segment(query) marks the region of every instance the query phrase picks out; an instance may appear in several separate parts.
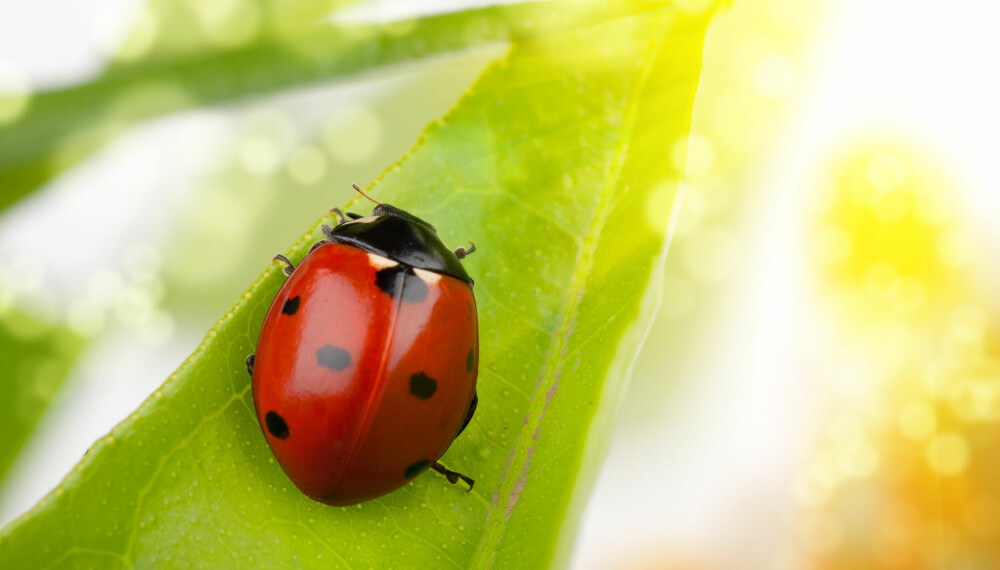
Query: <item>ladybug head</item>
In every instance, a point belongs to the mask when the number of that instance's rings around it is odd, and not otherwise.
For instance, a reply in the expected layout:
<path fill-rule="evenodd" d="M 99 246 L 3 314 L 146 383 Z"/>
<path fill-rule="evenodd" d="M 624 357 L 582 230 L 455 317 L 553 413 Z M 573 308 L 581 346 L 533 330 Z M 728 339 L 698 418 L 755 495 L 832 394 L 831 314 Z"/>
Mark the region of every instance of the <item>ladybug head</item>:
<path fill-rule="evenodd" d="M 395 216 L 401 218 L 426 226 L 436 233 L 436 229 L 434 226 L 427 222 L 400 209 L 385 203 L 380 203 L 373 209 L 372 216 L 374 217 L 385 216 Z"/>
<path fill-rule="evenodd" d="M 431 224 L 389 204 L 379 203 L 368 218 L 349 214 L 351 219 L 334 227 L 327 226 L 323 231 L 331 242 L 351 245 L 413 267 L 451 276 L 472 285 L 472 280 L 453 251 L 446 247 Z"/>

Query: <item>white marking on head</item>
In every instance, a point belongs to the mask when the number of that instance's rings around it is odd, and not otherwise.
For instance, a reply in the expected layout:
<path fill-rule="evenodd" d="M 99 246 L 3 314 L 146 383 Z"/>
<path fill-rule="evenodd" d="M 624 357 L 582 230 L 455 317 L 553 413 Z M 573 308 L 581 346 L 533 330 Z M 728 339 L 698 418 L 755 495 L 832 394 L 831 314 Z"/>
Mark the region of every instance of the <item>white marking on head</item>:
<path fill-rule="evenodd" d="M 399 265 L 398 262 L 374 253 L 369 252 L 367 253 L 371 266 L 378 270 Z"/>
<path fill-rule="evenodd" d="M 415 274 L 424 282 L 429 285 L 434 285 L 438 283 L 442 277 L 442 275 L 437 273 L 418 268 L 414 268 Z"/>

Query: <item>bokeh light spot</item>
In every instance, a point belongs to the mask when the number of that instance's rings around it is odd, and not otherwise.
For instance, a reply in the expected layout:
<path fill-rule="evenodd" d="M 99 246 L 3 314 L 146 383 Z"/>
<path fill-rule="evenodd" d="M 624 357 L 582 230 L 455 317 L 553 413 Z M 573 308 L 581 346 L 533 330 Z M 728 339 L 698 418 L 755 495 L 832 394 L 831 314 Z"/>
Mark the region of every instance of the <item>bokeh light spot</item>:
<path fill-rule="evenodd" d="M 691 275 L 704 284 L 711 284 L 721 282 L 735 269 L 735 262 L 738 249 L 738 244 L 729 229 L 720 226 L 716 227 L 705 226 L 698 230 L 696 239 L 700 245 L 696 248 L 687 248 L 682 251 L 682 262 Z"/>
<path fill-rule="evenodd" d="M 984 335 L 990 323 L 989 318 L 981 306 L 969 303 L 958 307 L 952 311 L 949 321 L 949 333 L 952 337 L 964 341 L 979 341 Z"/>
<path fill-rule="evenodd" d="M 123 61 L 132 61 L 142 58 L 150 52 L 160 35 L 160 26 L 158 17 L 152 9 L 142 9 L 131 26 L 131 30 L 119 47 L 108 45 L 104 48 L 113 53 L 114 58 Z M 106 40 L 110 44 L 110 39 Z"/>
<path fill-rule="evenodd" d="M 664 234 L 667 230 L 667 222 L 674 212 L 678 197 L 677 193 L 678 181 L 674 180 L 666 180 L 660 182 L 649 192 L 644 210 L 646 222 L 650 228 L 660 234 Z M 677 224 L 681 223 L 678 217 Z"/>
<path fill-rule="evenodd" d="M 953 367 L 958 366 L 963 368 L 967 368 L 974 365 L 983 355 L 984 351 L 984 339 L 980 337 L 954 334 L 950 330 L 943 340 L 943 354 Z M 952 372 L 951 376 L 956 376 Z"/>
<path fill-rule="evenodd" d="M 793 94 L 796 82 L 796 71 L 788 59 L 779 55 L 772 55 L 763 59 L 755 66 L 753 79 L 756 90 L 766 97 L 776 100 L 783 100 Z"/>
<path fill-rule="evenodd" d="M 663 294 L 659 313 L 667 318 L 678 319 L 690 314 L 696 307 L 698 296 L 698 289 L 690 279 L 683 275 L 671 274 L 664 277 Z"/>
<path fill-rule="evenodd" d="M 798 31 L 807 26 L 815 19 L 816 3 L 812 2 L 804 2 L 801 0 L 773 0 L 766 4 L 769 10 L 771 20 L 778 28 L 793 32 Z"/>
<path fill-rule="evenodd" d="M 873 474 L 878 466 L 879 460 L 879 456 L 877 450 L 870 443 L 862 439 L 848 443 L 841 451 L 840 462 L 840 467 L 845 476 L 859 479 L 867 477 Z"/>
<path fill-rule="evenodd" d="M 238 151 L 241 165 L 250 173 L 256 175 L 265 175 L 273 173 L 280 165 L 281 153 L 278 144 L 271 138 L 264 135 L 251 135 L 241 143 Z"/>
<path fill-rule="evenodd" d="M 995 370 L 993 378 L 979 379 L 971 379 L 963 381 L 954 387 L 949 394 L 949 399 L 956 414 L 965 422 L 995 422 L 1000 421 L 1000 373 Z"/>
<path fill-rule="evenodd" d="M 159 248 L 150 244 L 141 242 L 131 244 L 125 251 L 123 255 L 123 263 L 125 270 L 131 277 L 141 280 L 147 280 L 153 278 L 159 273 L 162 263 L 162 254 Z"/>
<path fill-rule="evenodd" d="M 949 432 L 943 432 L 932 438 L 928 443 L 925 450 L 925 457 L 930 469 L 942 475 L 959 475 L 966 469 L 969 459 L 969 451 L 967 442 L 961 435 Z"/>
<path fill-rule="evenodd" d="M 10 260 L 7 266 L 3 272 L 7 277 L 7 283 L 15 292 L 28 293 L 40 290 L 46 279 L 44 265 L 37 259 L 27 255 L 18 255 Z"/>
<path fill-rule="evenodd" d="M 120 274 L 110 269 L 98 269 L 89 277 L 87 285 L 87 291 L 90 297 L 103 305 L 107 305 L 111 303 L 122 294 L 124 287 L 124 281 Z"/>
<path fill-rule="evenodd" d="M 69 329 L 83 337 L 91 337 L 96 335 L 103 330 L 106 324 L 106 317 L 104 309 L 100 304 L 88 299 L 81 299 L 71 304 L 68 308 L 66 314 L 66 322 Z"/>
<path fill-rule="evenodd" d="M 831 419 L 827 425 L 826 430 L 828 438 L 833 444 L 844 444 L 858 440 L 865 436 L 865 426 L 864 422 L 858 415 L 850 413 L 841 413 Z"/>
<path fill-rule="evenodd" d="M 953 190 L 937 163 L 921 151 L 901 142 L 872 139 L 854 143 L 824 171 L 815 176 L 824 197 L 823 208 L 817 208 L 818 219 L 810 242 L 826 248 L 836 264 L 819 254 L 816 259 L 829 284 L 854 306 L 854 310 L 844 313 L 871 322 L 908 322 L 939 306 L 960 285 L 957 275 L 947 269 L 946 259 L 958 265 L 968 257 L 964 240 L 947 238 L 954 222 Z M 847 236 L 830 237 L 830 226 L 844 232 Z M 853 246 L 845 253 L 843 245 L 848 242 Z"/>
<path fill-rule="evenodd" d="M 223 47 L 238 47 L 254 39 L 261 28 L 261 16 L 258 4 L 239 0 L 214 0 L 209 2 L 197 1 L 189 1 L 188 5 L 197 18 L 206 37 L 209 41 Z"/>
<path fill-rule="evenodd" d="M 161 111 L 187 108 L 194 102 L 191 94 L 184 85 L 168 80 L 151 80 L 119 91 L 109 110 L 109 116 L 118 120 L 116 125 L 113 121 L 109 127 L 109 134 L 124 131 L 126 125 L 138 117 L 145 117 L 153 110 Z M 78 152 L 89 152 L 92 141 L 89 137 L 81 135 L 80 141 L 66 145 L 66 154 L 68 158 L 60 159 L 71 163 Z"/>
<path fill-rule="evenodd" d="M 333 116 L 329 119 L 324 129 L 323 141 L 327 150 L 332 157 L 341 161 L 351 163 L 363 161 L 371 157 L 380 146 L 383 136 L 381 122 L 378 116 L 367 107 L 355 105 L 342 108 Z"/>
<path fill-rule="evenodd" d="M 308 185 L 313 184 L 322 179 L 326 172 L 326 159 L 322 152 L 311 146 L 306 146 L 295 151 L 290 158 L 287 165 L 289 174 L 294 181 L 303 185 Z"/>
<path fill-rule="evenodd" d="M 713 144 L 709 138 L 696 132 L 692 131 L 689 137 L 678 139 L 673 146 L 671 154 L 672 162 L 676 169 L 682 172 L 686 171 L 689 177 L 697 177 L 710 171 L 715 161 L 715 150 Z"/>
<path fill-rule="evenodd" d="M 975 256 L 975 244 L 970 234 L 966 231 L 960 228 L 956 228 L 942 235 L 937 244 L 937 254 L 942 263 L 949 268 L 960 268 L 969 264 Z"/>
<path fill-rule="evenodd" d="M 897 426 L 901 434 L 909 439 L 917 441 L 926 439 L 934 432 L 937 426 L 937 417 L 934 408 L 925 401 L 914 401 L 906 405 L 899 411 L 897 419 Z"/>
<path fill-rule="evenodd" d="M 137 327 L 140 340 L 150 346 L 162 346 L 166 344 L 174 337 L 176 329 L 174 318 L 168 313 L 164 311 L 158 310 L 153 312 L 139 323 Z"/>
<path fill-rule="evenodd" d="M 759 98 L 738 91 L 721 98 L 714 108 L 711 116 L 712 128 L 716 140 L 739 153 L 752 153 L 761 142 L 768 129 L 768 122 L 767 115 L 760 112 Z"/>
<path fill-rule="evenodd" d="M 417 19 L 402 19 L 383 23 L 381 29 L 385 33 L 394 36 L 400 37 L 408 35 L 414 32 L 417 28 Z"/>
<path fill-rule="evenodd" d="M 0 61 L 0 126 L 15 121 L 28 109 L 32 98 L 32 90 L 27 79 L 20 70 L 11 65 Z"/>
<path fill-rule="evenodd" d="M 895 190 L 901 186 L 905 180 L 907 175 L 907 171 L 905 163 L 897 156 L 894 153 L 886 152 L 875 155 L 869 163 L 866 174 L 868 179 L 874 188 L 882 193 Z"/>
<path fill-rule="evenodd" d="M 137 325 L 150 316 L 154 310 L 156 304 L 153 298 L 145 288 L 133 285 L 126 288 L 116 297 L 114 308 L 118 319 L 133 326 Z"/>
<path fill-rule="evenodd" d="M 898 313 L 905 316 L 914 314 L 923 308 L 927 301 L 927 294 L 923 285 L 918 280 L 907 278 L 903 278 L 896 281 L 893 286 L 890 295 L 890 302 L 894 310 Z"/>
<path fill-rule="evenodd" d="M 895 267 L 886 263 L 877 263 L 870 267 L 864 274 L 864 283 L 866 292 L 872 299 L 879 300 L 884 300 L 888 298 L 897 282 L 898 276 Z"/>
<path fill-rule="evenodd" d="M 707 205 L 702 187 L 692 182 L 686 182 L 684 194 L 681 204 L 674 235 L 675 239 L 687 236 L 694 232 L 703 222 L 707 215 Z"/>
<path fill-rule="evenodd" d="M 878 221 L 885 224 L 893 224 L 899 222 L 904 219 L 910 211 L 911 202 L 911 198 L 903 192 L 897 191 L 883 192 L 872 198 L 871 206 L 873 207 L 873 212 Z"/>

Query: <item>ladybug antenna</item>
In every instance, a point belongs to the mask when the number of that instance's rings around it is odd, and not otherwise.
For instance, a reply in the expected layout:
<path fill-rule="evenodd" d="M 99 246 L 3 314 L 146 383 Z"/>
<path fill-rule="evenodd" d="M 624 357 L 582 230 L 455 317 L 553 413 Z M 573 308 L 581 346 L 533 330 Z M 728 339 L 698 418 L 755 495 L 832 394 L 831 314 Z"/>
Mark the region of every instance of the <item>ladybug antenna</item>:
<path fill-rule="evenodd" d="M 353 188 L 361 195 L 374 203 L 378 205 L 381 205 L 381 203 L 375 200 L 363 192 L 357 184 L 352 184 Z"/>

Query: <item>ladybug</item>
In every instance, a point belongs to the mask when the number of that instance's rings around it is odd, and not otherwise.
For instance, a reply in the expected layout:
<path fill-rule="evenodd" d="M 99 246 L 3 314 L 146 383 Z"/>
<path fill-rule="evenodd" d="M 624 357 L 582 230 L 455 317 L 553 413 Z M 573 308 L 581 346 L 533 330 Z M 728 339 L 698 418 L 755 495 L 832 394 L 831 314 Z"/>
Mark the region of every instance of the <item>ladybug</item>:
<path fill-rule="evenodd" d="M 337 226 L 323 226 L 324 239 L 315 244 L 297 267 L 281 255 L 274 257 L 285 264 L 286 282 L 276 295 L 263 323 L 255 354 L 247 358 L 256 415 L 270 449 L 292 482 L 308 497 L 330 505 L 345 506 L 382 496 L 406 484 L 430 467 L 454 484 L 463 479 L 471 490 L 475 481 L 437 462 L 470 421 L 477 407 L 478 331 L 473 282 L 459 261 L 476 248 L 448 250 L 431 224 L 389 204 L 377 203 L 370 217 L 333 210 L 338 218 Z"/>

